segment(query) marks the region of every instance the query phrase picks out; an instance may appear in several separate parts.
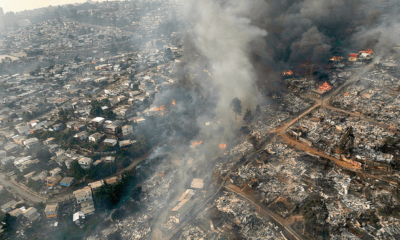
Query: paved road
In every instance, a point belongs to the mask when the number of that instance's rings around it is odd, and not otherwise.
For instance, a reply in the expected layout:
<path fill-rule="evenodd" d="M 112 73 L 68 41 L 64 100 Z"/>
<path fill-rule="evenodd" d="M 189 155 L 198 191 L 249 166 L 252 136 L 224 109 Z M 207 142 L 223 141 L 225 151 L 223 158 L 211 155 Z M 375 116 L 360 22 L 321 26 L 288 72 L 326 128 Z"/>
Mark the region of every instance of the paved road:
<path fill-rule="evenodd" d="M 29 201 L 37 203 L 46 202 L 47 199 L 43 197 L 36 195 L 33 194 L 28 191 L 25 190 L 19 186 L 10 181 L 7 181 L 5 175 L 1 174 L 0 175 L 0 184 L 6 187 L 10 187 L 11 188 L 19 195 L 25 199 L 26 199 Z"/>

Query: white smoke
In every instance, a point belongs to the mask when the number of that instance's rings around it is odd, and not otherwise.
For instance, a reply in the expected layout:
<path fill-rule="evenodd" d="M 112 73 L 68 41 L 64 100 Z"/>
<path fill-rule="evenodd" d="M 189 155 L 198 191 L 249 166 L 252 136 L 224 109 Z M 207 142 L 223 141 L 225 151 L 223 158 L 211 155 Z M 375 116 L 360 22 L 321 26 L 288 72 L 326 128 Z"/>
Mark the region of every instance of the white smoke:
<path fill-rule="evenodd" d="M 190 0 L 185 3 L 190 7 L 191 11 L 188 12 L 192 20 L 194 19 L 195 25 L 193 29 L 193 41 L 196 48 L 203 56 L 207 58 L 212 69 L 209 69 L 211 75 L 213 86 L 209 86 L 218 90 L 219 94 L 219 100 L 217 104 L 216 111 L 219 115 L 224 116 L 230 115 L 232 111 L 229 107 L 230 102 L 236 97 L 241 100 L 243 106 L 254 109 L 257 104 L 259 98 L 259 94 L 255 83 L 257 78 L 254 73 L 254 69 L 249 58 L 249 45 L 254 41 L 267 35 L 267 32 L 252 25 L 250 19 L 243 17 L 250 13 L 251 5 L 260 1 L 251 2 L 242 0 L 231 1 L 228 3 L 221 3 L 220 1 L 206 0 L 198 1 Z"/>

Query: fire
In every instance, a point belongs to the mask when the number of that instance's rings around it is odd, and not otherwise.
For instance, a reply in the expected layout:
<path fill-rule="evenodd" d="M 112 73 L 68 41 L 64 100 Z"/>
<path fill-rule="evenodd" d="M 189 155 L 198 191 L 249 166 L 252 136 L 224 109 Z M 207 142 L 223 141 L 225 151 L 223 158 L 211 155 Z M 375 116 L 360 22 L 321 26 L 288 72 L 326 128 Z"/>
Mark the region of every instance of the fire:
<path fill-rule="evenodd" d="M 339 56 L 338 56 L 334 56 L 329 60 L 332 61 L 340 61 L 344 58 Z"/>
<path fill-rule="evenodd" d="M 368 49 L 364 51 L 359 51 L 359 53 L 364 53 L 373 54 L 373 50 L 372 49 Z"/>
<path fill-rule="evenodd" d="M 154 111 L 159 112 L 157 111 L 162 111 L 166 110 L 166 109 L 165 105 L 160 106 L 159 108 L 155 108 Z"/>
<path fill-rule="evenodd" d="M 219 144 L 219 148 L 221 149 L 225 149 L 227 145 L 226 143 L 224 144 Z"/>
<path fill-rule="evenodd" d="M 282 75 L 285 76 L 292 76 L 294 74 L 293 71 L 289 70 L 286 70 L 282 72 Z"/>
<path fill-rule="evenodd" d="M 173 100 L 171 106 L 175 106 L 176 102 L 177 101 Z"/>
<path fill-rule="evenodd" d="M 320 86 L 319 87 L 319 91 L 330 91 L 331 90 L 331 86 L 326 82 L 325 82 Z"/>
<path fill-rule="evenodd" d="M 164 173 L 162 172 L 159 174 L 158 175 L 159 177 L 164 178 Z"/>
<path fill-rule="evenodd" d="M 188 164 L 192 164 L 194 160 L 193 158 L 189 158 L 188 163 Z"/>
<path fill-rule="evenodd" d="M 192 145 L 194 146 L 199 145 L 203 143 L 203 141 L 198 141 L 200 142 L 193 142 Z"/>

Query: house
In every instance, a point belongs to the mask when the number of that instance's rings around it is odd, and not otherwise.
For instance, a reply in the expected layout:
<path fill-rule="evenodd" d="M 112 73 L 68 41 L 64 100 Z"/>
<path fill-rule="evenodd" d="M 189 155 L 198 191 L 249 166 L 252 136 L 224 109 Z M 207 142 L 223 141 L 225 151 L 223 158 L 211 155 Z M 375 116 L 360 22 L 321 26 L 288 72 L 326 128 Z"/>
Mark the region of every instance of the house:
<path fill-rule="evenodd" d="M 66 162 L 64 162 L 68 170 L 69 169 L 70 169 L 72 165 L 72 162 L 76 161 L 76 159 L 72 159 L 70 158 L 66 160 L 64 161 Z"/>
<path fill-rule="evenodd" d="M 66 123 L 66 127 L 69 129 L 73 129 L 74 127 L 77 123 L 76 121 L 70 121 Z"/>
<path fill-rule="evenodd" d="M 109 156 L 105 156 L 107 157 L 103 157 L 100 159 L 104 162 L 109 163 L 113 163 L 115 161 L 115 157 Z"/>
<path fill-rule="evenodd" d="M 18 168 L 21 168 L 23 163 L 32 159 L 32 157 L 30 156 L 27 156 L 18 158 L 14 161 L 14 165 Z"/>
<path fill-rule="evenodd" d="M 23 216 L 28 219 L 28 220 L 32 222 L 39 218 L 40 216 L 40 215 L 37 210 L 36 208 L 32 207 L 31 207 L 26 210 L 22 212 Z"/>
<path fill-rule="evenodd" d="M 62 186 L 66 186 L 68 187 L 72 185 L 75 180 L 73 177 L 67 177 L 63 178 L 60 182 L 61 187 Z"/>
<path fill-rule="evenodd" d="M 21 146 L 25 145 L 24 144 L 25 139 L 26 141 L 26 136 L 17 136 L 13 138 L 13 141 L 17 144 Z"/>
<path fill-rule="evenodd" d="M 83 123 L 79 122 L 80 123 L 76 123 L 74 126 L 74 130 L 79 131 L 81 131 L 85 129 L 86 127 L 87 126 Z"/>
<path fill-rule="evenodd" d="M 84 157 L 80 159 L 79 158 L 78 162 L 81 167 L 81 168 L 86 169 L 87 169 L 91 168 L 93 161 L 92 159 L 87 157 Z"/>
<path fill-rule="evenodd" d="M 5 123 L 9 123 L 12 122 L 12 117 L 8 115 L 0 115 L 0 121 Z"/>
<path fill-rule="evenodd" d="M 59 174 L 62 170 L 58 167 L 54 169 L 48 172 L 51 174 L 49 175 L 54 176 L 59 175 Z"/>
<path fill-rule="evenodd" d="M 138 124 L 140 124 L 145 123 L 146 119 L 142 117 L 133 117 L 133 121 Z"/>
<path fill-rule="evenodd" d="M 29 149 L 31 149 L 37 146 L 39 142 L 40 141 L 36 138 L 32 138 L 28 139 L 24 141 L 24 145 Z"/>
<path fill-rule="evenodd" d="M 124 137 L 125 137 L 133 133 L 133 126 L 131 125 L 126 125 L 122 127 L 122 133 Z"/>
<path fill-rule="evenodd" d="M 80 225 L 80 217 L 81 213 L 83 216 L 83 213 L 79 211 L 79 212 L 74 213 L 73 216 L 73 222 L 78 225 Z"/>
<path fill-rule="evenodd" d="M 16 208 L 18 209 L 15 209 L 9 212 L 10 215 L 14 217 L 16 217 L 20 216 L 23 212 L 20 208 Z"/>
<path fill-rule="evenodd" d="M 51 137 L 51 138 L 46 139 L 44 142 L 45 145 L 50 145 L 54 143 L 55 139 L 56 138 Z"/>
<path fill-rule="evenodd" d="M 115 176 L 107 179 L 105 179 L 106 184 L 108 185 L 112 185 L 117 183 L 118 182 L 118 178 Z"/>
<path fill-rule="evenodd" d="M 112 139 L 108 138 L 104 140 L 104 144 L 108 146 L 116 146 L 118 142 L 116 139 Z"/>
<path fill-rule="evenodd" d="M 84 188 L 73 192 L 73 196 L 74 195 L 76 199 L 78 204 L 84 201 L 91 200 L 92 198 L 92 192 L 91 188 L 87 186 L 88 187 L 84 187 Z"/>
<path fill-rule="evenodd" d="M 105 118 L 101 117 L 97 117 L 93 119 L 92 118 L 91 123 L 94 127 L 95 126 L 99 127 L 102 126 L 105 121 Z"/>
<path fill-rule="evenodd" d="M 62 177 L 57 175 L 58 176 L 50 176 L 45 179 L 46 183 L 46 186 L 49 187 L 53 187 L 59 183 L 61 181 Z"/>
<path fill-rule="evenodd" d="M 106 133 L 111 134 L 115 134 L 113 135 L 117 134 L 117 133 L 122 125 L 122 121 L 118 120 L 115 121 L 105 127 L 105 129 Z"/>
<path fill-rule="evenodd" d="M 54 160 L 59 166 L 63 166 L 65 163 L 65 161 L 69 159 L 67 156 L 63 155 L 57 157 L 56 156 Z"/>
<path fill-rule="evenodd" d="M 184 199 L 184 200 L 179 202 L 172 210 L 172 214 L 176 216 L 177 216 L 179 222 L 182 221 L 191 208 L 193 207 L 194 203 L 192 200 L 188 199 Z"/>
<path fill-rule="evenodd" d="M 89 136 L 89 141 L 92 142 L 100 142 L 105 135 L 106 134 L 97 133 L 95 133 Z"/>
<path fill-rule="evenodd" d="M 91 187 L 92 191 L 94 191 L 99 188 L 103 186 L 104 185 L 104 181 L 102 180 L 101 180 L 87 184 Z"/>
<path fill-rule="evenodd" d="M 14 209 L 15 207 L 18 203 L 17 201 L 13 200 L 10 201 L 6 203 L 1 206 L 1 211 L 4 211 L 2 212 L 7 213 Z"/>
<path fill-rule="evenodd" d="M 16 130 L 17 130 L 19 134 L 28 135 L 30 135 L 31 134 L 30 129 L 28 126 L 18 126 L 18 129 L 16 126 Z"/>
<path fill-rule="evenodd" d="M 83 213 L 83 217 L 87 217 L 86 216 L 94 214 L 95 210 L 94 203 L 92 199 L 89 200 L 81 202 L 81 212 Z"/>
<path fill-rule="evenodd" d="M 36 127 L 38 128 L 34 128 L 30 130 L 30 133 L 33 134 L 39 134 L 43 132 L 43 128 L 41 127 Z"/>
<path fill-rule="evenodd" d="M 56 131 L 57 131 L 61 130 L 62 126 L 62 123 L 58 123 L 60 124 L 53 125 L 53 129 Z"/>
<path fill-rule="evenodd" d="M 100 165 L 98 164 L 105 162 L 102 160 L 96 160 L 93 164 L 93 166 L 95 166 Z"/>
<path fill-rule="evenodd" d="M 198 189 L 202 189 L 204 186 L 203 179 L 195 178 L 194 178 L 191 184 L 191 188 Z"/>
<path fill-rule="evenodd" d="M 82 131 L 84 132 L 77 133 L 74 137 L 80 140 L 84 140 L 88 137 L 89 133 L 88 135 L 87 131 Z"/>
<path fill-rule="evenodd" d="M 59 204 L 58 203 L 54 203 L 52 204 L 47 204 L 44 213 L 45 211 L 46 218 L 55 218 L 57 217 L 57 213 L 59 208 Z"/>
<path fill-rule="evenodd" d="M 119 145 L 121 148 L 129 146 L 137 142 L 136 140 L 125 140 L 123 141 L 119 141 Z"/>
<path fill-rule="evenodd" d="M 17 144 L 13 143 L 9 143 L 4 146 L 5 151 L 12 153 L 13 153 L 19 150 L 19 146 Z"/>

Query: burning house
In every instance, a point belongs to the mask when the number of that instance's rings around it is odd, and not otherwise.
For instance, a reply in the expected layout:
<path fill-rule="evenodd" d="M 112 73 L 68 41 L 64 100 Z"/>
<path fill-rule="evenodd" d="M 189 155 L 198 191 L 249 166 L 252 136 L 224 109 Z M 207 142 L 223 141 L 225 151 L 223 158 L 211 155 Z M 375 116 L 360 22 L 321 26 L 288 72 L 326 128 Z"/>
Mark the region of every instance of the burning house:
<path fill-rule="evenodd" d="M 318 89 L 312 89 L 311 92 L 312 96 L 316 97 L 317 98 L 321 98 L 325 96 L 326 94 L 332 90 L 332 87 L 326 82 L 323 83 L 323 84 L 318 87 Z"/>

